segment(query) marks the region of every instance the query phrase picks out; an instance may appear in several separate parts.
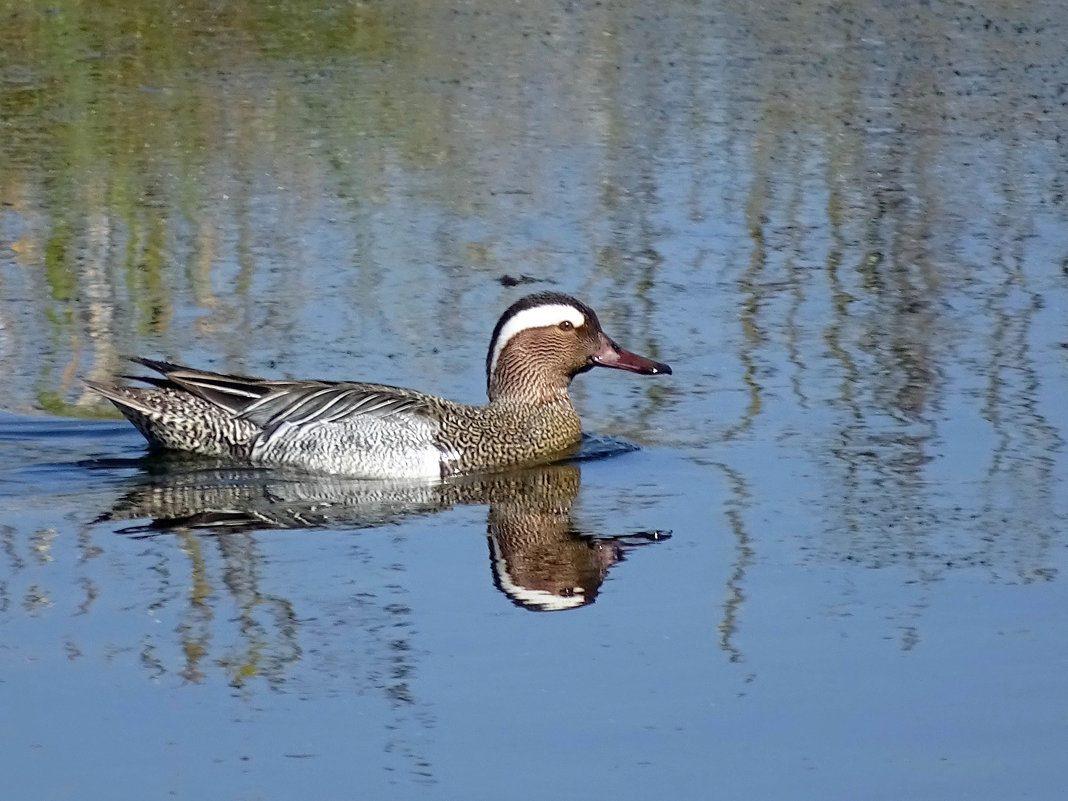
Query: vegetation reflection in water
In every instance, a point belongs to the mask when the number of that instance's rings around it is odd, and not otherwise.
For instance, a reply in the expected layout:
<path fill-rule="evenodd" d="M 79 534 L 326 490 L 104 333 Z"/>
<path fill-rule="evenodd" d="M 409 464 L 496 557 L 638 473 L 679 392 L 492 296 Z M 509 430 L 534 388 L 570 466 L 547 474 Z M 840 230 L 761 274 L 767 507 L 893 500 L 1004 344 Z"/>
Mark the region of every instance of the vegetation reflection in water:
<path fill-rule="evenodd" d="M 376 265 L 369 246 L 381 238 L 368 216 L 391 201 L 396 164 L 417 170 L 439 157 L 449 109 L 422 81 L 440 55 L 411 36 L 409 15 L 421 16 L 424 4 L 232 3 L 223 8 L 198 2 L 106 4 L 8 2 L 0 2 L 6 25 L 0 33 L 0 111 L 6 131 L 0 146 L 0 200 L 13 261 L 0 260 L 0 281 L 19 297 L 20 309 L 0 300 L 0 323 L 18 331 L 0 361 L 20 382 L 7 407 L 86 417 L 102 412 L 80 383 L 85 376 L 104 380 L 120 371 L 127 341 L 150 340 L 160 352 L 188 351 L 197 341 L 224 359 L 237 355 L 231 344 L 267 337 L 266 329 L 291 334 L 301 309 L 290 307 L 297 275 L 313 258 L 304 225 L 311 222 L 318 238 L 331 239 L 322 214 L 344 222 L 360 244 L 361 270 L 350 269 L 347 243 L 334 251 L 327 273 L 343 270 L 351 287 L 364 294 L 390 284 L 395 265 Z"/>

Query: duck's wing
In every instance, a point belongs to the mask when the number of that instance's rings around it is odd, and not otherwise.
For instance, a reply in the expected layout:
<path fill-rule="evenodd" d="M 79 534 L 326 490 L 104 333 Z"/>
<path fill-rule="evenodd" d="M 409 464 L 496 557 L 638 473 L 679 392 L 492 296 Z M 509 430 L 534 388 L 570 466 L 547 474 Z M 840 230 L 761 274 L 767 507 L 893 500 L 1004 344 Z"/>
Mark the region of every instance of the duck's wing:
<path fill-rule="evenodd" d="M 298 382 L 272 382 L 268 392 L 245 405 L 239 416 L 249 420 L 269 431 L 283 425 L 305 426 L 341 422 L 363 416 L 385 418 L 405 413 L 430 414 L 431 408 L 428 396 L 399 388 L 373 384 L 302 381 Z"/>
<path fill-rule="evenodd" d="M 174 385 L 224 409 L 233 416 L 250 421 L 268 433 L 284 425 L 311 426 L 348 420 L 364 415 L 382 418 L 404 413 L 429 414 L 433 409 L 433 397 L 415 391 L 379 384 L 311 380 L 299 381 L 280 381 L 199 370 L 166 362 L 137 358 L 136 362 L 159 372 L 164 379 L 146 379 L 158 385 Z"/>
<path fill-rule="evenodd" d="M 219 406 L 234 415 L 240 414 L 243 406 L 263 396 L 272 382 L 268 380 L 235 374 L 227 374 L 195 369 L 169 362 L 139 357 L 130 357 L 132 362 L 140 364 L 160 373 L 163 377 L 141 376 L 128 375 L 123 377 L 151 384 L 157 387 L 183 390 Z"/>

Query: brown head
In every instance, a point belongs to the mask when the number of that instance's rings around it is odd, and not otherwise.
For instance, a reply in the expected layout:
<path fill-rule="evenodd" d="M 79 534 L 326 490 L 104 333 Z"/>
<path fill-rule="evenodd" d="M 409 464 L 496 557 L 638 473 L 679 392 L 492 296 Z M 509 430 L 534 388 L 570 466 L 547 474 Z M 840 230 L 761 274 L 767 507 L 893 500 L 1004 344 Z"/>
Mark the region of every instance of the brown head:
<path fill-rule="evenodd" d="M 515 303 L 502 315 L 493 332 L 486 361 L 489 400 L 513 399 L 531 402 L 551 401 L 566 395 L 568 386 L 573 376 L 597 366 L 609 367 L 648 375 L 672 373 L 670 367 L 622 349 L 601 330 L 596 314 L 588 306 L 564 293 L 546 292 L 526 296 Z"/>

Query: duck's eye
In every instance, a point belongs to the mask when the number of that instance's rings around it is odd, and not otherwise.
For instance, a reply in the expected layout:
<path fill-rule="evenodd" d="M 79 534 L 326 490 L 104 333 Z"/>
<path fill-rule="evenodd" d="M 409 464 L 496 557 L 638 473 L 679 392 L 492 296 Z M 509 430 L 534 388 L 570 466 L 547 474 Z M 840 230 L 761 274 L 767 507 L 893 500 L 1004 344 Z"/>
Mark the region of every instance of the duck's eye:
<path fill-rule="evenodd" d="M 565 320 L 559 323 L 559 329 L 563 331 L 569 331 L 574 328 L 574 324 L 570 320 Z"/>

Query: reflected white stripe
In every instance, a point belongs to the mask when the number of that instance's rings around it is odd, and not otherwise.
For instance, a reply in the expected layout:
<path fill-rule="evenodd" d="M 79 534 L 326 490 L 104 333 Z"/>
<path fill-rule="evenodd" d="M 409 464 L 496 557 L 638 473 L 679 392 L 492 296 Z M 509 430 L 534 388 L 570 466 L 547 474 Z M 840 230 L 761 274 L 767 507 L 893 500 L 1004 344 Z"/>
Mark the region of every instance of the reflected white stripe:
<path fill-rule="evenodd" d="M 523 330 L 533 328 L 558 325 L 566 320 L 578 327 L 585 323 L 585 316 L 574 306 L 563 304 L 549 304 L 523 310 L 510 318 L 502 328 L 495 342 L 489 372 L 491 377 L 495 371 L 498 357 L 510 339 Z"/>
<path fill-rule="evenodd" d="M 546 590 L 524 587 L 512 579 L 507 561 L 501 550 L 496 537 L 490 535 L 489 539 L 493 554 L 494 572 L 503 591 L 510 597 L 518 601 L 524 606 L 546 611 L 561 611 L 578 607 L 587 603 L 584 587 L 573 587 L 574 594 L 570 596 L 559 595 Z"/>

